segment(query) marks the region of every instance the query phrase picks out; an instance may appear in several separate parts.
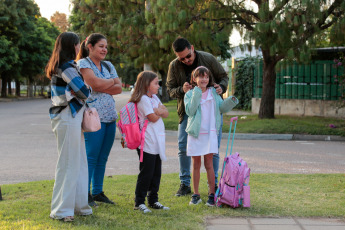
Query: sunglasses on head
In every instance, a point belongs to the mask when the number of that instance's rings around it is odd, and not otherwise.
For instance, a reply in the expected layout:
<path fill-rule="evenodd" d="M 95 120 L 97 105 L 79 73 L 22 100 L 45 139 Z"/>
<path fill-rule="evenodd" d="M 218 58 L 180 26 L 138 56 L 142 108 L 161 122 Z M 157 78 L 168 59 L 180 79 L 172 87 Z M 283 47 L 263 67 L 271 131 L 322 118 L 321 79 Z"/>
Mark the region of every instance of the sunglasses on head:
<path fill-rule="evenodd" d="M 179 58 L 179 61 L 183 62 L 185 59 L 190 59 L 192 55 L 192 53 L 191 51 L 188 55 L 182 58 Z"/>

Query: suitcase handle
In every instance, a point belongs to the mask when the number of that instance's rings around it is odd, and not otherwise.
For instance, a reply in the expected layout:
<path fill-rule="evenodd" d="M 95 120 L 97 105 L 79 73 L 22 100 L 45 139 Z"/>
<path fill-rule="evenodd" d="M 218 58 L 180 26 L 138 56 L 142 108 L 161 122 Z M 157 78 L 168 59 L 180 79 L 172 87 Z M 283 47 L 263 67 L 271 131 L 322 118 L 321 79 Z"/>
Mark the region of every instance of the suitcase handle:
<path fill-rule="evenodd" d="M 235 119 L 237 122 L 238 118 L 238 117 L 232 117 L 230 120 L 231 124 Z"/>
<path fill-rule="evenodd" d="M 230 120 L 230 125 L 228 137 L 226 152 L 223 165 L 221 176 L 221 180 L 223 177 L 223 175 L 226 163 L 225 159 L 226 159 L 228 152 L 230 140 L 230 136 L 232 132 L 231 133 L 233 121 L 235 121 L 234 125 L 234 129 L 233 131 L 231 147 L 230 151 L 230 155 L 232 154 L 232 150 L 234 139 L 235 134 L 236 126 L 238 119 L 237 115 L 236 117 L 232 117 Z M 218 196 L 220 191 L 220 187 L 218 187 L 218 188 L 215 195 L 217 198 L 218 201 Z"/>
<path fill-rule="evenodd" d="M 230 151 L 229 155 L 233 154 L 232 153 L 233 144 L 234 140 L 235 133 L 237 121 L 238 121 L 238 117 L 236 116 L 237 117 L 232 117 L 230 121 L 230 125 L 228 137 L 226 152 L 225 157 L 226 159 L 228 152 L 229 148 L 230 138 L 232 127 L 233 121 L 235 121 L 234 126 L 232 138 Z M 224 160 L 224 163 L 222 171 L 221 177 L 222 179 L 223 175 L 225 164 L 226 163 Z"/>

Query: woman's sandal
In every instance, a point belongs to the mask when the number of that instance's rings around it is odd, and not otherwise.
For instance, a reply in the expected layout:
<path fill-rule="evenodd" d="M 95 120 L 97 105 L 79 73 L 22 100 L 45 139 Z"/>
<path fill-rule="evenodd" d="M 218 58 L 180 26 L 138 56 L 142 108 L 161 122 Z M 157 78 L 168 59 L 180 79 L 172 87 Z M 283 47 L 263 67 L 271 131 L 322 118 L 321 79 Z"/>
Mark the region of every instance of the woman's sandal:
<path fill-rule="evenodd" d="M 74 220 L 74 216 L 69 216 L 65 217 L 59 220 L 66 222 L 73 222 Z"/>

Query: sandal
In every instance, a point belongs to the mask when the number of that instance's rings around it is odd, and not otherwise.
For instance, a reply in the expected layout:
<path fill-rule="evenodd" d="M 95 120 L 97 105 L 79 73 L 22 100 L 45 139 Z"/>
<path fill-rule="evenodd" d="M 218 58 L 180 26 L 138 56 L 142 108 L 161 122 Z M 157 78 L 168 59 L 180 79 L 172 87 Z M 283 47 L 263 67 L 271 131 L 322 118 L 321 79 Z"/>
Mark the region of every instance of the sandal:
<path fill-rule="evenodd" d="M 61 219 L 60 220 L 64 222 L 73 222 L 74 220 L 74 216 L 69 216 L 65 217 Z"/>
<path fill-rule="evenodd" d="M 51 216 L 50 217 L 51 219 L 58 220 L 65 222 L 73 222 L 74 220 L 74 216 L 69 216 L 62 218 L 58 218 Z"/>

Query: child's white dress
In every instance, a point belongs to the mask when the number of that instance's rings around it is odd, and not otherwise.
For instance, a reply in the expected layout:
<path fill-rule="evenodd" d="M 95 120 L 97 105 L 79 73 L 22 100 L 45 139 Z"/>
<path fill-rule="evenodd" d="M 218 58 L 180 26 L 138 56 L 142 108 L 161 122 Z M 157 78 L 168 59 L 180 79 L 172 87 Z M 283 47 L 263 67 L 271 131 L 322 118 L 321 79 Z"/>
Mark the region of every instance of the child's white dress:
<path fill-rule="evenodd" d="M 215 101 L 213 97 L 210 89 L 207 89 L 207 91 L 203 93 L 203 95 L 200 103 L 201 107 L 201 125 L 199 134 L 198 139 L 188 134 L 187 141 L 187 156 L 202 156 L 211 153 L 218 153 L 218 133 L 216 129 L 215 108 Z M 206 93 L 206 98 L 205 96 Z"/>

